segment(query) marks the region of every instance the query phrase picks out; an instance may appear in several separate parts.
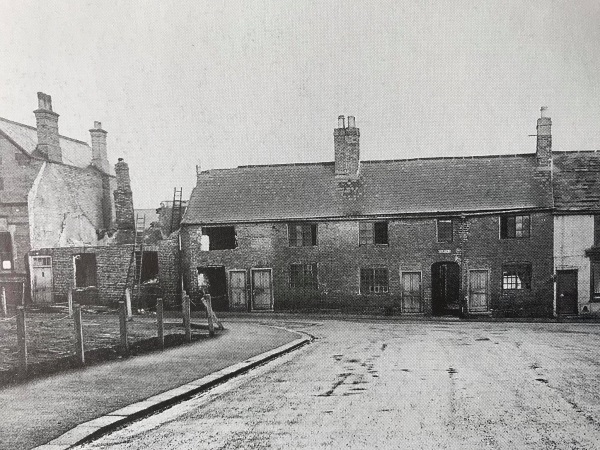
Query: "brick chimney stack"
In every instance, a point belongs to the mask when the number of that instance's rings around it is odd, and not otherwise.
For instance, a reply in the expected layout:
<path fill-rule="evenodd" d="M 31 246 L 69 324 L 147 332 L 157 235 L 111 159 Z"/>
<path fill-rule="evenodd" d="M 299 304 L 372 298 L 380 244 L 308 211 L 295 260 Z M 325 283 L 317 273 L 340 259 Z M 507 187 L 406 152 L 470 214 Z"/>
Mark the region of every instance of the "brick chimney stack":
<path fill-rule="evenodd" d="M 108 169 L 107 146 L 106 131 L 102 129 L 102 124 L 98 121 L 94 121 L 94 128 L 89 130 L 91 136 L 92 146 L 92 158 L 91 165 L 95 167 L 103 172 L 107 173 Z"/>
<path fill-rule="evenodd" d="M 116 222 L 117 230 L 121 231 L 124 230 L 135 231 L 135 226 L 134 211 L 128 164 L 124 162 L 123 158 L 119 158 L 115 168 L 117 187 L 114 193 Z"/>
<path fill-rule="evenodd" d="M 360 162 L 359 139 L 359 129 L 355 127 L 355 116 L 348 116 L 348 127 L 345 126 L 345 117 L 342 115 L 338 117 L 338 127 L 334 131 L 335 167 L 335 174 L 336 178 L 349 179 L 357 179 L 359 174 Z"/>
<path fill-rule="evenodd" d="M 62 152 L 60 147 L 58 129 L 58 120 L 59 114 L 53 112 L 51 96 L 38 91 L 38 109 L 34 111 L 36 122 L 38 141 L 37 149 L 39 153 L 50 161 L 62 163 Z"/>
<path fill-rule="evenodd" d="M 552 154 L 552 145 L 551 124 L 552 126 L 551 118 L 547 116 L 547 107 L 543 106 L 541 109 L 541 116 L 537 121 L 537 139 L 536 154 L 539 167 L 549 167 L 551 162 Z"/>

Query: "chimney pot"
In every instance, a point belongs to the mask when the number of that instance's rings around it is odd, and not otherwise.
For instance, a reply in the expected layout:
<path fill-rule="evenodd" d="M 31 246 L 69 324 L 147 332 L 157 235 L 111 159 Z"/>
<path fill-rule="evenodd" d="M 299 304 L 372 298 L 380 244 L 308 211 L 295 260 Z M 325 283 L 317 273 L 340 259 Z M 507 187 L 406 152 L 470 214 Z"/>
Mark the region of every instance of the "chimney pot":
<path fill-rule="evenodd" d="M 102 129 L 102 123 L 99 121 L 94 121 L 94 128 L 97 129 Z"/>
<path fill-rule="evenodd" d="M 353 116 L 348 116 L 348 128 L 355 128 L 355 117 Z"/>
<path fill-rule="evenodd" d="M 338 128 L 345 128 L 345 119 L 344 115 L 340 115 L 339 117 L 338 115 Z"/>
<path fill-rule="evenodd" d="M 547 115 L 548 111 L 548 107 L 546 106 L 542 106 L 540 109 L 541 114 L 541 118 L 549 117 Z"/>

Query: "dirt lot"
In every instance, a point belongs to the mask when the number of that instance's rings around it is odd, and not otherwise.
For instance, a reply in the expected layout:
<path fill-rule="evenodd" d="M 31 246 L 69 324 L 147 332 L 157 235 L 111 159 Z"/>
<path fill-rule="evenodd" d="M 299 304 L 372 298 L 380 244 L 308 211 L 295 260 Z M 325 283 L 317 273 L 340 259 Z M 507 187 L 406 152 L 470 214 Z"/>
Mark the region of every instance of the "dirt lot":
<path fill-rule="evenodd" d="M 52 372 L 52 362 L 75 356 L 75 345 L 74 322 L 66 311 L 52 312 L 26 311 L 26 325 L 28 356 L 28 362 L 32 367 L 45 366 Z M 92 309 L 82 309 L 82 320 L 85 352 L 99 357 L 98 349 L 111 350 L 103 352 L 102 359 L 110 358 L 112 352 L 115 358 L 120 340 L 119 317 L 115 311 L 100 311 Z M 18 366 L 18 355 L 16 317 L 0 318 L 0 374 L 14 372 Z M 152 312 L 141 315 L 136 315 L 128 323 L 129 344 L 144 342 L 146 350 L 150 341 L 157 336 L 156 316 Z M 184 333 L 181 318 L 165 318 L 165 336 L 172 335 L 182 336 Z M 173 337 L 166 337 L 167 341 L 173 341 Z"/>

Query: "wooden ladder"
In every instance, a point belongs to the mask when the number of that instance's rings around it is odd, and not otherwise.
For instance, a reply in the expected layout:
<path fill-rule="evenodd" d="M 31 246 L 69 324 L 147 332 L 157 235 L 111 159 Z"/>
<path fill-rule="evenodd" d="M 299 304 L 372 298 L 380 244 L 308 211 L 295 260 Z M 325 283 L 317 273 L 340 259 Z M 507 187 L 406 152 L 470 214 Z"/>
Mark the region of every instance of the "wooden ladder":
<path fill-rule="evenodd" d="M 172 206 L 171 221 L 170 225 L 169 234 L 173 233 L 177 229 L 179 228 L 181 222 L 182 216 L 182 208 L 183 210 L 182 201 L 182 188 L 175 187 L 174 190 L 173 201 Z"/>

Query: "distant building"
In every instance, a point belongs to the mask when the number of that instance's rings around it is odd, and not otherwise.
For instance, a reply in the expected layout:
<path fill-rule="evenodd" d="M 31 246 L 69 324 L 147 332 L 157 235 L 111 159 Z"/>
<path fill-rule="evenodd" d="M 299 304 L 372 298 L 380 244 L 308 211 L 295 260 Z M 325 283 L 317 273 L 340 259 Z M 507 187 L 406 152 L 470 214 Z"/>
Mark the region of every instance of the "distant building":
<path fill-rule="evenodd" d="M 353 117 L 341 117 L 334 133 L 334 162 L 326 163 L 249 166 L 200 172 L 179 231 L 161 244 L 161 281 L 164 297 L 176 301 L 181 272 L 187 292 L 197 297 L 199 285 L 208 281 L 215 307 L 228 310 L 335 309 L 384 312 L 398 314 L 455 314 L 508 316 L 551 316 L 556 313 L 554 261 L 559 257 L 554 242 L 561 211 L 555 208 L 552 161 L 554 157 L 559 168 L 565 167 L 574 155 L 552 153 L 549 117 L 539 119 L 536 152 L 528 154 L 373 161 L 360 161 L 359 131 Z M 597 157 L 594 152 L 584 166 L 595 166 Z M 595 207 L 585 210 L 590 218 L 595 214 Z M 581 250 L 579 259 L 591 259 Z"/>

